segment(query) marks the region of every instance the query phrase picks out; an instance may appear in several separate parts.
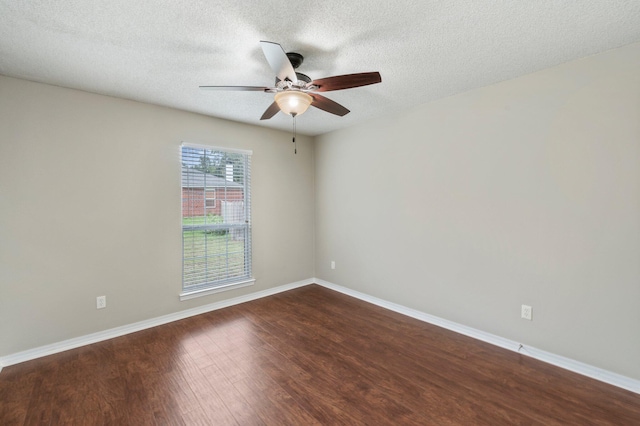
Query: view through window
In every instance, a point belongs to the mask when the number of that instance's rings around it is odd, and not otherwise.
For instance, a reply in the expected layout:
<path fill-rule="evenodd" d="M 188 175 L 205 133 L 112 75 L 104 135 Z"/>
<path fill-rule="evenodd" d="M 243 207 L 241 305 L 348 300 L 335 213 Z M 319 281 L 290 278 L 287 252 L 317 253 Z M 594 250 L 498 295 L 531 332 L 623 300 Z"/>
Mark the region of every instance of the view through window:
<path fill-rule="evenodd" d="M 250 183 L 250 152 L 183 144 L 182 149 L 182 216 L 183 250 L 183 295 L 230 287 L 252 280 L 251 275 Z"/>

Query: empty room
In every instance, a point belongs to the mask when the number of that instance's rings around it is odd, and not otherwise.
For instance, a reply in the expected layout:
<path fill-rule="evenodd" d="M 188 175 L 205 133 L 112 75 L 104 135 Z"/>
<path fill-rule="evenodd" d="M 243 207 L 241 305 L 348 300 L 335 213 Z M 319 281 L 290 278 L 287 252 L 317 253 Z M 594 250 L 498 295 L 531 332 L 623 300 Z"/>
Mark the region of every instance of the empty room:
<path fill-rule="evenodd" d="M 0 425 L 484 425 L 513 424 L 566 425 L 640 425 L 640 4 L 637 0 L 539 1 L 356 1 L 294 2 L 65 0 L 56 2 L 0 0 Z"/>

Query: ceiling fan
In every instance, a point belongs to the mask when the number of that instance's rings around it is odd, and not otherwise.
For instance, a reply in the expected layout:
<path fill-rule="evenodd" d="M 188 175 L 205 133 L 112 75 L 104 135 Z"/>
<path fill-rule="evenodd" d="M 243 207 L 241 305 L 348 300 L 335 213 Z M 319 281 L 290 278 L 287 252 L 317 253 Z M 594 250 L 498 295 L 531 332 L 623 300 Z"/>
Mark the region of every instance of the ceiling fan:
<path fill-rule="evenodd" d="M 379 72 L 370 72 L 342 75 L 313 80 L 306 75 L 295 71 L 302 63 L 304 59 L 302 55 L 292 52 L 286 53 L 280 44 L 267 41 L 260 41 L 261 46 L 267 61 L 276 74 L 275 87 L 245 86 L 200 86 L 201 89 L 210 90 L 260 91 L 270 93 L 275 93 L 275 100 L 266 110 L 260 119 L 265 120 L 271 118 L 280 111 L 295 117 L 305 112 L 310 105 L 330 113 L 340 116 L 344 116 L 350 112 L 347 108 L 317 93 L 323 92 L 346 89 L 380 83 L 381 79 Z"/>

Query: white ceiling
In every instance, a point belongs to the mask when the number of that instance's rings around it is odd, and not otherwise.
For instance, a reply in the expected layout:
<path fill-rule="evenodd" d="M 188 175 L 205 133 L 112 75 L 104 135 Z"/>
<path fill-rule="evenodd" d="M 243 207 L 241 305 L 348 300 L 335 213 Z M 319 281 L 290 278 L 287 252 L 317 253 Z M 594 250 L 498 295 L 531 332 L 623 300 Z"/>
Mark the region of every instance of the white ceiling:
<path fill-rule="evenodd" d="M 285 50 L 301 53 L 306 60 L 298 70 L 314 79 L 336 75 L 379 70 L 383 83 L 366 87 L 323 93 L 352 111 L 343 118 L 312 108 L 297 119 L 298 132 L 313 136 L 461 92 L 516 77 L 582 57 L 640 41 L 640 0 L 467 0 L 437 1 L 340 0 L 283 2 L 276 0 L 249 1 L 229 0 L 0 0 L 0 74 L 201 113 L 207 115 L 290 131 L 292 118 L 281 113 L 266 122 L 258 119 L 273 100 L 273 94 L 257 92 L 215 92 L 199 90 L 198 85 L 244 85 L 273 86 L 274 76 L 260 49 L 259 40 L 279 42 Z"/>

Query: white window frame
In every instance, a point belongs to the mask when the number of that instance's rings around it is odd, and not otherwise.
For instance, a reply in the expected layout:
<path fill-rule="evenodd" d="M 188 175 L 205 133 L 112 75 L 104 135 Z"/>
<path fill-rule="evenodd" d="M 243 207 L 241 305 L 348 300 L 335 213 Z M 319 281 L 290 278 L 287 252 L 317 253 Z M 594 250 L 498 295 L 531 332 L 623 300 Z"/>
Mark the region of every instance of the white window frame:
<path fill-rule="evenodd" d="M 244 156 L 243 179 L 243 193 L 244 223 L 201 224 L 195 225 L 191 224 L 185 225 L 183 219 L 183 213 L 181 214 L 182 228 L 182 291 L 179 296 L 181 301 L 239 288 L 254 285 L 255 279 L 252 275 L 252 261 L 251 257 L 252 251 L 251 224 L 251 196 L 250 192 L 251 166 L 251 159 L 252 151 L 227 148 L 225 147 L 210 146 L 183 142 L 180 147 L 181 179 L 181 200 L 183 195 L 184 182 L 182 182 L 183 152 L 183 148 L 202 150 L 204 155 L 208 152 L 216 151 L 225 153 L 240 154 Z M 232 231 L 240 231 L 244 237 L 244 274 L 240 276 L 235 276 L 203 283 L 189 285 L 186 281 L 185 256 L 185 232 L 192 232 L 198 230 L 209 231 L 226 230 L 228 239 Z M 203 186 L 203 210 L 206 216 L 207 207 L 206 190 Z M 205 251 L 204 259 L 208 262 L 209 258 Z M 216 201 L 225 201 L 216 196 Z M 184 201 L 181 202 L 181 210 L 184 205 Z M 230 252 L 226 252 L 227 260 Z"/>

